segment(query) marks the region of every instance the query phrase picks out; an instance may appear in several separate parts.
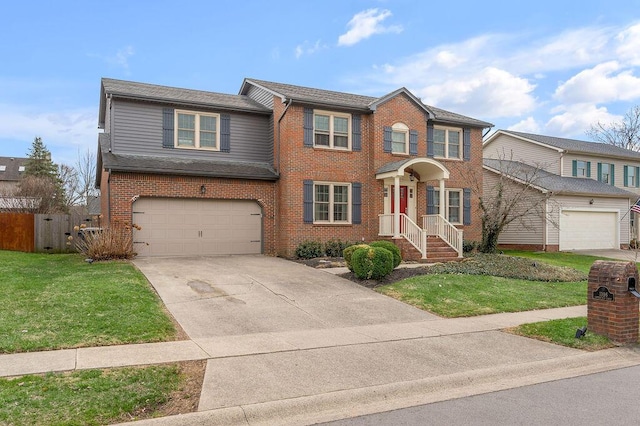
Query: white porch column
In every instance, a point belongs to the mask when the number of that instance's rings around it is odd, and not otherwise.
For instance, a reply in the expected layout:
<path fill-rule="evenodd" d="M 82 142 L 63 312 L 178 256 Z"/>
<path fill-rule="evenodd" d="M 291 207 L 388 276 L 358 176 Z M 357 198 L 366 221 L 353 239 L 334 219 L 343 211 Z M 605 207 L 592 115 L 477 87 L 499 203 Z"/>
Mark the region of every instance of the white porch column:
<path fill-rule="evenodd" d="M 445 212 L 446 206 L 445 188 L 444 179 L 439 179 L 439 212 L 438 212 L 444 219 L 446 216 Z"/>
<path fill-rule="evenodd" d="M 394 214 L 393 218 L 394 224 L 394 234 L 393 238 L 400 238 L 400 178 L 397 174 L 394 178 L 394 210 L 393 208 Z"/>

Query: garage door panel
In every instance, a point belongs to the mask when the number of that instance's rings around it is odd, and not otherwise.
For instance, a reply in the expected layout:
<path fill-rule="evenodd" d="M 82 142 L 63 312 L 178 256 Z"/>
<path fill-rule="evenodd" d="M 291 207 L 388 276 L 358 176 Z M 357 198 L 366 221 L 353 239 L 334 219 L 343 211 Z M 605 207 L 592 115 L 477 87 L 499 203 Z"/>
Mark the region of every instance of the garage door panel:
<path fill-rule="evenodd" d="M 613 248 L 617 248 L 618 235 L 617 212 L 587 211 L 576 211 L 564 210 L 560 216 L 560 250 L 608 249 Z"/>
<path fill-rule="evenodd" d="M 261 208 L 255 201 L 241 200 L 205 200 L 140 198 L 134 204 L 134 222 L 140 225 L 142 229 L 135 231 L 134 239 L 136 243 L 134 247 L 140 256 L 187 255 L 258 254 L 262 252 L 262 227 Z"/>

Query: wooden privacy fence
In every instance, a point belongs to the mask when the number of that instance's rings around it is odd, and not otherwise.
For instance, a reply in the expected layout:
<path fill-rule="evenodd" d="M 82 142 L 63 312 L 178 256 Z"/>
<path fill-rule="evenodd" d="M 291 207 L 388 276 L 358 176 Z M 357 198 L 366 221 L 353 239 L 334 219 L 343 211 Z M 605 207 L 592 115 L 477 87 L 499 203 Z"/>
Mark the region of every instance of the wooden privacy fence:
<path fill-rule="evenodd" d="M 75 243 L 67 244 L 70 236 L 77 238 L 77 233 L 73 228 L 84 223 L 87 226 L 94 226 L 94 221 L 91 217 L 61 214 L 4 213 L 0 213 L 0 250 L 7 250 L 29 252 L 45 252 L 56 253 L 74 251 Z"/>

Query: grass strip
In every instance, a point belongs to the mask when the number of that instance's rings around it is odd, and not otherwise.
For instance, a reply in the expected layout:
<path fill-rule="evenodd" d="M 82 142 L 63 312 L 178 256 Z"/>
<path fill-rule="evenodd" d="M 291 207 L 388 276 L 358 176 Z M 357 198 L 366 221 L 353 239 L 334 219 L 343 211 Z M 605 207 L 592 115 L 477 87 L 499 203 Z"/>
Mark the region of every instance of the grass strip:
<path fill-rule="evenodd" d="M 582 350 L 593 351 L 609 348 L 616 346 L 607 337 L 591 333 L 588 330 L 584 337 L 580 338 L 575 338 L 576 330 L 587 325 L 587 317 L 573 318 L 554 320 L 526 324 L 507 330 L 512 333 L 523 336 Z"/>

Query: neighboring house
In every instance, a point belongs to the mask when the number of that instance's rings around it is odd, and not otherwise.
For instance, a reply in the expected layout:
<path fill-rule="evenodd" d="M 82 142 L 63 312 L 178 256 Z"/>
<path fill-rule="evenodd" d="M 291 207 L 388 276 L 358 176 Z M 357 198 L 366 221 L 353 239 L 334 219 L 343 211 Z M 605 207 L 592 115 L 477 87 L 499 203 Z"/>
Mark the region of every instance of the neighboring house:
<path fill-rule="evenodd" d="M 25 165 L 29 158 L 4 157 L 0 157 L 0 196 L 9 196 L 15 194 L 18 189 L 18 185 L 25 169 Z"/>
<path fill-rule="evenodd" d="M 441 239 L 447 240 L 445 251 L 455 249 L 454 256 L 461 255 L 462 232 L 465 239 L 479 239 L 481 227 L 476 195 L 469 188 L 470 175 L 482 180 L 482 134 L 491 124 L 425 105 L 404 87 L 378 98 L 250 79 L 244 79 L 238 96 L 108 79 L 102 80 L 98 126 L 105 130 L 99 137 L 97 185 L 101 188 L 103 216 L 111 223 L 135 223 L 142 228 L 134 234 L 134 249 L 141 255 L 195 255 L 258 253 L 293 257 L 297 245 L 308 240 L 324 242 L 331 239 L 355 242 L 392 237 L 401 247 L 405 258 L 445 257 L 435 250 Z"/>
<path fill-rule="evenodd" d="M 503 130 L 498 130 L 485 141 L 483 150 L 485 171 L 484 183 L 485 191 L 490 191 L 499 173 L 517 170 L 508 174 L 518 181 L 518 173 L 538 173 L 538 177 L 533 180 L 532 197 L 545 195 L 543 214 L 533 213 L 524 218 L 525 224 L 515 220 L 499 237 L 500 246 L 554 251 L 561 250 L 611 248 L 626 247 L 637 232 L 634 228 L 634 214 L 630 208 L 640 195 L 640 153 L 604 144 Z"/>

